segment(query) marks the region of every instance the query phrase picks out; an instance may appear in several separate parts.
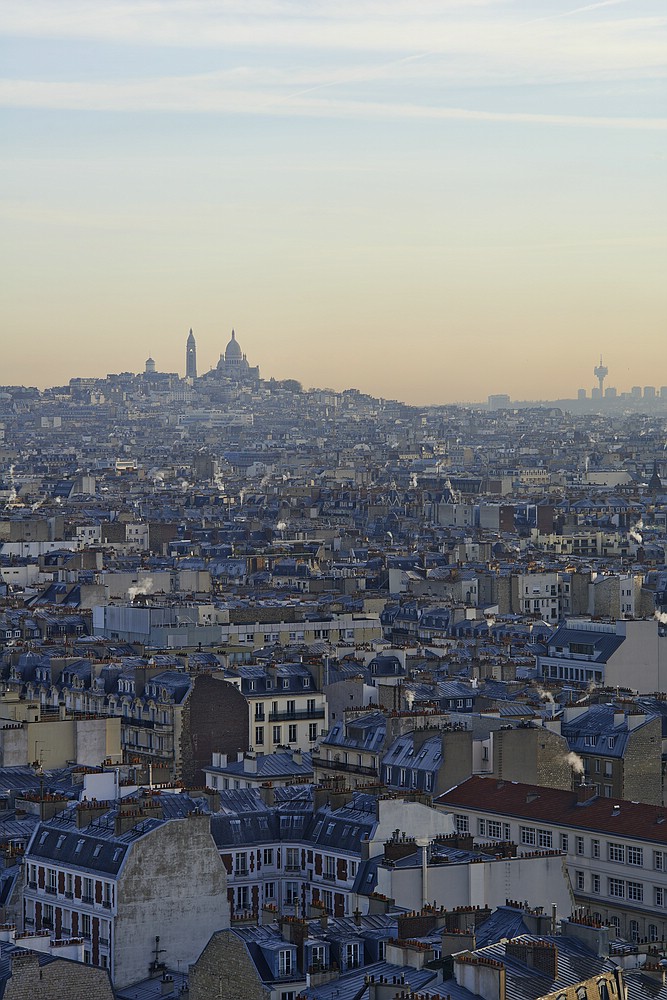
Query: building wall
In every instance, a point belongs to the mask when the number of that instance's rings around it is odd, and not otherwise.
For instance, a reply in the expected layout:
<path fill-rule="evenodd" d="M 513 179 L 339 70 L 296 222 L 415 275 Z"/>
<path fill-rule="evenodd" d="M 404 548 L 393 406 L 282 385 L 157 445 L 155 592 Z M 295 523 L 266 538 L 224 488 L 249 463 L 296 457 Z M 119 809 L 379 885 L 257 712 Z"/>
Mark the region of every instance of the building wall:
<path fill-rule="evenodd" d="M 196 961 L 204 944 L 214 932 L 229 927 L 229 911 L 226 894 L 226 875 L 225 868 L 210 832 L 210 816 L 193 815 L 165 823 L 144 837 L 137 840 L 120 874 L 118 885 L 118 911 L 114 926 L 112 977 L 117 989 L 147 977 L 155 952 L 155 937 L 160 936 L 161 960 L 171 967 L 184 967 Z"/>
<path fill-rule="evenodd" d="M 540 857 L 491 860 L 466 864 L 449 864 L 428 866 L 425 897 L 433 904 L 451 909 L 461 906 L 488 906 L 493 909 L 506 903 L 508 898 L 527 900 L 530 906 L 543 906 L 546 900 L 556 903 L 560 913 L 570 913 L 572 902 L 563 857 L 557 853 Z M 422 872 L 420 866 L 395 868 L 381 866 L 378 870 L 378 891 L 395 900 L 398 906 L 419 910 L 422 904 Z"/>
<path fill-rule="evenodd" d="M 214 997 L 218 1000 L 268 1000 L 271 992 L 259 982 L 254 966 L 249 957 L 244 943 L 230 931 L 223 931 L 213 936 L 196 962 L 190 969 L 189 980 L 189 1000 L 210 1000 Z"/>
<path fill-rule="evenodd" d="M 628 686 L 641 693 L 667 690 L 667 637 L 659 635 L 657 621 L 630 621 L 617 623 L 617 628 L 625 634 L 625 640 L 618 651 L 607 664 L 605 672 L 605 683 L 609 686 Z"/>
<path fill-rule="evenodd" d="M 564 738 L 542 727 L 541 728 L 498 730 L 493 733 L 493 775 L 504 780 L 532 783 L 555 788 L 568 789 L 572 788 L 572 769 L 567 760 L 569 746 Z"/>
<path fill-rule="evenodd" d="M 3 1000 L 58 1000 L 63 997 L 69 1000 L 113 1000 L 114 995 L 109 976 L 106 971 L 89 966 L 61 959 L 56 960 L 40 967 L 37 954 L 32 951 L 14 955 L 11 960 L 11 977 L 7 983 L 3 995 Z"/>
<path fill-rule="evenodd" d="M 190 787 L 204 785 L 204 768 L 210 764 L 213 752 L 232 754 L 249 749 L 249 705 L 242 694 L 221 676 L 203 674 L 194 678 L 192 688 L 181 713 L 180 752 L 180 778 Z"/>
<path fill-rule="evenodd" d="M 626 800 L 644 802 L 658 805 L 663 804 L 662 777 L 662 744 L 661 719 L 655 718 L 631 731 L 623 760 L 622 777 L 622 786 L 619 791 L 619 797 Z"/>
<path fill-rule="evenodd" d="M 0 763 L 3 767 L 27 765 L 41 759 L 45 768 L 65 767 L 71 760 L 82 765 L 97 766 L 110 757 L 116 762 L 121 761 L 121 718 L 102 718 L 85 720 L 71 719 L 14 724 L 9 728 L 0 729 Z"/>

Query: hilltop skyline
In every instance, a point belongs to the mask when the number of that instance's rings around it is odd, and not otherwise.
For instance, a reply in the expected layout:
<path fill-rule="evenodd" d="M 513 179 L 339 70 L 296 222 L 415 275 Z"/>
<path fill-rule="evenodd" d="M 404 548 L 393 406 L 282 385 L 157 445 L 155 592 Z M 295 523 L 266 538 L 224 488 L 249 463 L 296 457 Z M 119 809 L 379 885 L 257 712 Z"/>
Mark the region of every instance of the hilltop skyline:
<path fill-rule="evenodd" d="M 3 216 L 5 297 L 4 382 L 58 385 L 71 376 L 140 369 L 151 352 L 162 369 L 183 371 L 182 332 L 196 331 L 201 371 L 216 359 L 233 326 L 266 376 L 298 379 L 305 385 L 356 386 L 372 394 L 419 403 L 472 402 L 503 391 L 517 399 L 566 397 L 595 384 L 591 370 L 601 352 L 618 388 L 667 382 L 656 370 L 665 321 L 664 74 L 667 18 L 657 0 L 606 0 L 585 4 L 546 0 L 536 11 L 506 1 L 327 4 L 150 3 L 101 0 L 92 8 L 75 0 L 25 5 L 9 0 L 0 11 L 0 41 L 5 76 L 0 85 L 5 153 Z"/>

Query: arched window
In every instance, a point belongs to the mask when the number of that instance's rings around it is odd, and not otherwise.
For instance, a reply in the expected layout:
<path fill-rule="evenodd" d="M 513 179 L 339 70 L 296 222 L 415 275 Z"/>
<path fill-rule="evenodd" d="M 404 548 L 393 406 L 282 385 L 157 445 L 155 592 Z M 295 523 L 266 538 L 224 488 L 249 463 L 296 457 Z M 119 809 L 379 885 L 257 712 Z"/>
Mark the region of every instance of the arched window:
<path fill-rule="evenodd" d="M 659 940 L 658 933 L 658 926 L 652 923 L 648 925 L 648 937 L 649 941 L 654 942 Z"/>
<path fill-rule="evenodd" d="M 628 925 L 630 938 L 635 943 L 639 941 L 639 924 L 637 920 L 631 920 Z"/>

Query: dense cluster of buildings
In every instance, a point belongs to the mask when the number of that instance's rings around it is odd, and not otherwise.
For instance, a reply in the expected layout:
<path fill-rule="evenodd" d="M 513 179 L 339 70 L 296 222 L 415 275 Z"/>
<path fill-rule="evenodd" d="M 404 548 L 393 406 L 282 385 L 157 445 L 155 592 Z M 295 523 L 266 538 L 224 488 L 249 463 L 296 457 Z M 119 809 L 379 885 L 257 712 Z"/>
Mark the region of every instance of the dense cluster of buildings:
<path fill-rule="evenodd" d="M 161 372 L 151 357 L 141 374 L 123 373 L 42 390 L 10 386 L 0 389 L 0 718 L 0 995 L 243 998 L 249 1000 L 442 998 L 665 998 L 667 919 L 667 491 L 662 484 L 665 429 L 659 407 L 608 407 L 575 416 L 560 407 L 424 407 L 259 377 L 233 333 L 215 368 L 200 375 L 193 331 L 186 341 L 185 376 Z"/>

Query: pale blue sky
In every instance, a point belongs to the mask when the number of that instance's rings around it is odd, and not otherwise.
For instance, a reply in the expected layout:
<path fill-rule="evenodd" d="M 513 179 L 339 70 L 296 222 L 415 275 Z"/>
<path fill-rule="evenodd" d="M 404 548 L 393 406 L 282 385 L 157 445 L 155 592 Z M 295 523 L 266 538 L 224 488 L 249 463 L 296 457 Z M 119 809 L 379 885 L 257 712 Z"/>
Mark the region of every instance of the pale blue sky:
<path fill-rule="evenodd" d="M 183 371 L 186 330 L 195 328 L 200 371 L 215 363 L 233 325 L 249 358 L 267 376 L 300 378 L 306 385 L 356 386 L 376 394 L 432 402 L 478 399 L 503 390 L 518 398 L 567 394 L 593 384 L 592 369 L 602 349 L 615 385 L 667 383 L 667 367 L 661 369 L 666 324 L 667 12 L 663 0 L 619 0 L 579 5 L 562 0 L 434 2 L 278 2 L 3 0 L 0 10 L 0 102 L 4 153 L 0 204 L 5 285 L 3 382 L 49 384 L 80 375 L 139 369 L 150 352 L 162 369 Z"/>

